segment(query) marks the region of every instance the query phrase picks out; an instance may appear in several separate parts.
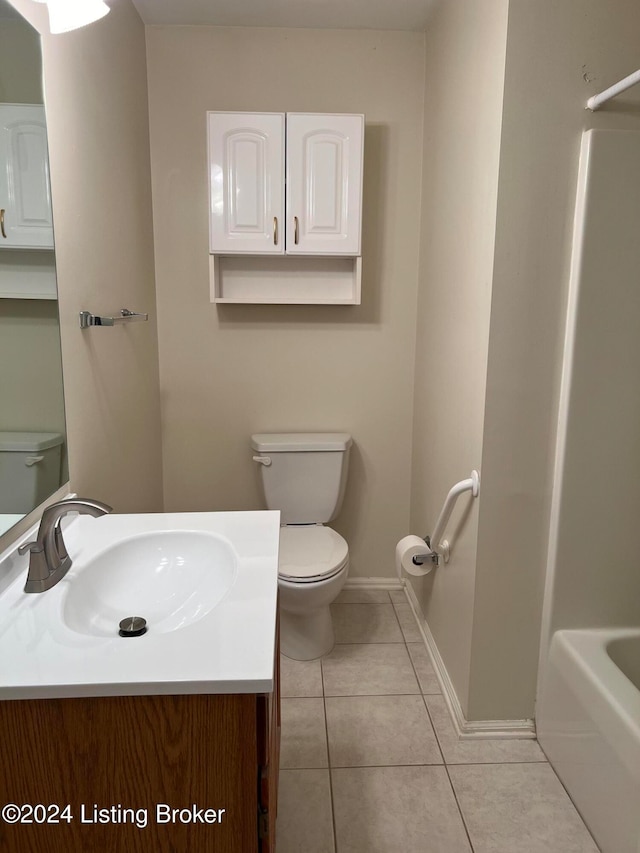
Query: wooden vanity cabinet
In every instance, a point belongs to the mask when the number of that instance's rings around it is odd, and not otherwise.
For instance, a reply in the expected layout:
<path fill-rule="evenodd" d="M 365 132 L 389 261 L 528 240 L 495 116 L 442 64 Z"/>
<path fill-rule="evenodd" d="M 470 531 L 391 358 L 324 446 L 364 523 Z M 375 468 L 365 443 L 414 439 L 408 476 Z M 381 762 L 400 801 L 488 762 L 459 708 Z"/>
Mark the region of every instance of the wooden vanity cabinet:
<path fill-rule="evenodd" d="M 188 851 L 192 853 L 273 853 L 275 848 L 280 720 L 279 653 L 276 643 L 274 691 L 268 694 L 187 695 L 20 700 L 0 702 L 0 808 L 8 803 L 18 805 L 33 822 L 12 824 L 0 819 L 0 852 L 69 853 L 132 851 Z M 40 822 L 43 818 L 60 822 Z"/>

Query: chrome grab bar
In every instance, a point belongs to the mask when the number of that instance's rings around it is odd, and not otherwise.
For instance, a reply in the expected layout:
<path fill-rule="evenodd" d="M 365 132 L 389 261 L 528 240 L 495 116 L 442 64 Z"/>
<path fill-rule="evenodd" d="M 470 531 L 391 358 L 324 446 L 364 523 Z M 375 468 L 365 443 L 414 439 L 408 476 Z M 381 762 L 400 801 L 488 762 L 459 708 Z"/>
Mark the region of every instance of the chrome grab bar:
<path fill-rule="evenodd" d="M 133 312 L 128 309 L 124 308 L 110 316 L 102 316 L 94 315 L 88 311 L 82 311 L 79 313 L 80 323 L 80 328 L 85 329 L 94 326 L 113 326 L 122 322 L 143 321 L 147 321 L 149 316 L 148 313 Z"/>

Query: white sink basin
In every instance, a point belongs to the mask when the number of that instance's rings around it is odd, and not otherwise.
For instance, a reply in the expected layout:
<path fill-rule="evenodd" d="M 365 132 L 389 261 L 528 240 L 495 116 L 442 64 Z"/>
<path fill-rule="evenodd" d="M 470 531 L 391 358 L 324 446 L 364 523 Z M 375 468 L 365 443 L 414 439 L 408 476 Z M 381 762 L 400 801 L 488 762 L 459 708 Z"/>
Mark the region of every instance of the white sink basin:
<path fill-rule="evenodd" d="M 143 534 L 118 542 L 90 561 L 68 586 L 63 608 L 63 619 L 70 628 L 84 634 L 107 637 L 117 636 L 120 621 L 129 616 L 142 616 L 147 622 L 147 631 L 163 633 L 178 630 L 206 616 L 222 599 L 234 582 L 237 571 L 236 555 L 230 543 L 216 534 L 197 531 L 157 531 Z"/>
<path fill-rule="evenodd" d="M 16 554 L 19 541 L 0 557 L 0 700 L 89 696 L 209 693 L 256 693 L 272 691 L 278 581 L 279 512 L 250 512 L 141 514 L 75 517 L 63 533 L 72 564 L 66 576 L 46 593 L 24 594 L 28 557 Z M 137 615 L 147 620 L 148 630 L 138 637 L 121 637 L 117 629 L 121 620 Z M 21 541 L 33 539 L 36 531 L 31 529 Z"/>

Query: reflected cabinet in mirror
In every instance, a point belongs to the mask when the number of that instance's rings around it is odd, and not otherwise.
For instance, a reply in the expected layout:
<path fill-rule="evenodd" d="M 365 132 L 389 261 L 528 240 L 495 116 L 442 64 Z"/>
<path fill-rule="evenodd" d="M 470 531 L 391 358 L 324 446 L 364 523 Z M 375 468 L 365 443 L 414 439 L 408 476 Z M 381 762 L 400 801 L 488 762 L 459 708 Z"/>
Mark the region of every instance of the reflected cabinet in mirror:
<path fill-rule="evenodd" d="M 0 536 L 68 480 L 67 471 L 63 388 L 45 114 L 44 106 L 40 36 L 6 0 L 0 0 Z"/>

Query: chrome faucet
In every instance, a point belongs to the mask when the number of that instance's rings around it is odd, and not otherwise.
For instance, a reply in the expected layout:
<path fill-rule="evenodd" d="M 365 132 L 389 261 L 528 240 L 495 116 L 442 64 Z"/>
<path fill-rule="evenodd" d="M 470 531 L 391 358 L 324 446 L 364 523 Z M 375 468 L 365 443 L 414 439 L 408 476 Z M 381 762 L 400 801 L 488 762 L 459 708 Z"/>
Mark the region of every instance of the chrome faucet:
<path fill-rule="evenodd" d="M 39 593 L 48 590 L 63 578 L 73 563 L 66 550 L 59 521 L 67 514 L 73 512 L 99 517 L 112 511 L 112 507 L 97 500 L 78 498 L 72 498 L 54 503 L 45 509 L 42 516 L 36 540 L 24 544 L 18 548 L 20 555 L 30 551 L 30 558 L 27 579 L 24 590 L 27 593 Z"/>

